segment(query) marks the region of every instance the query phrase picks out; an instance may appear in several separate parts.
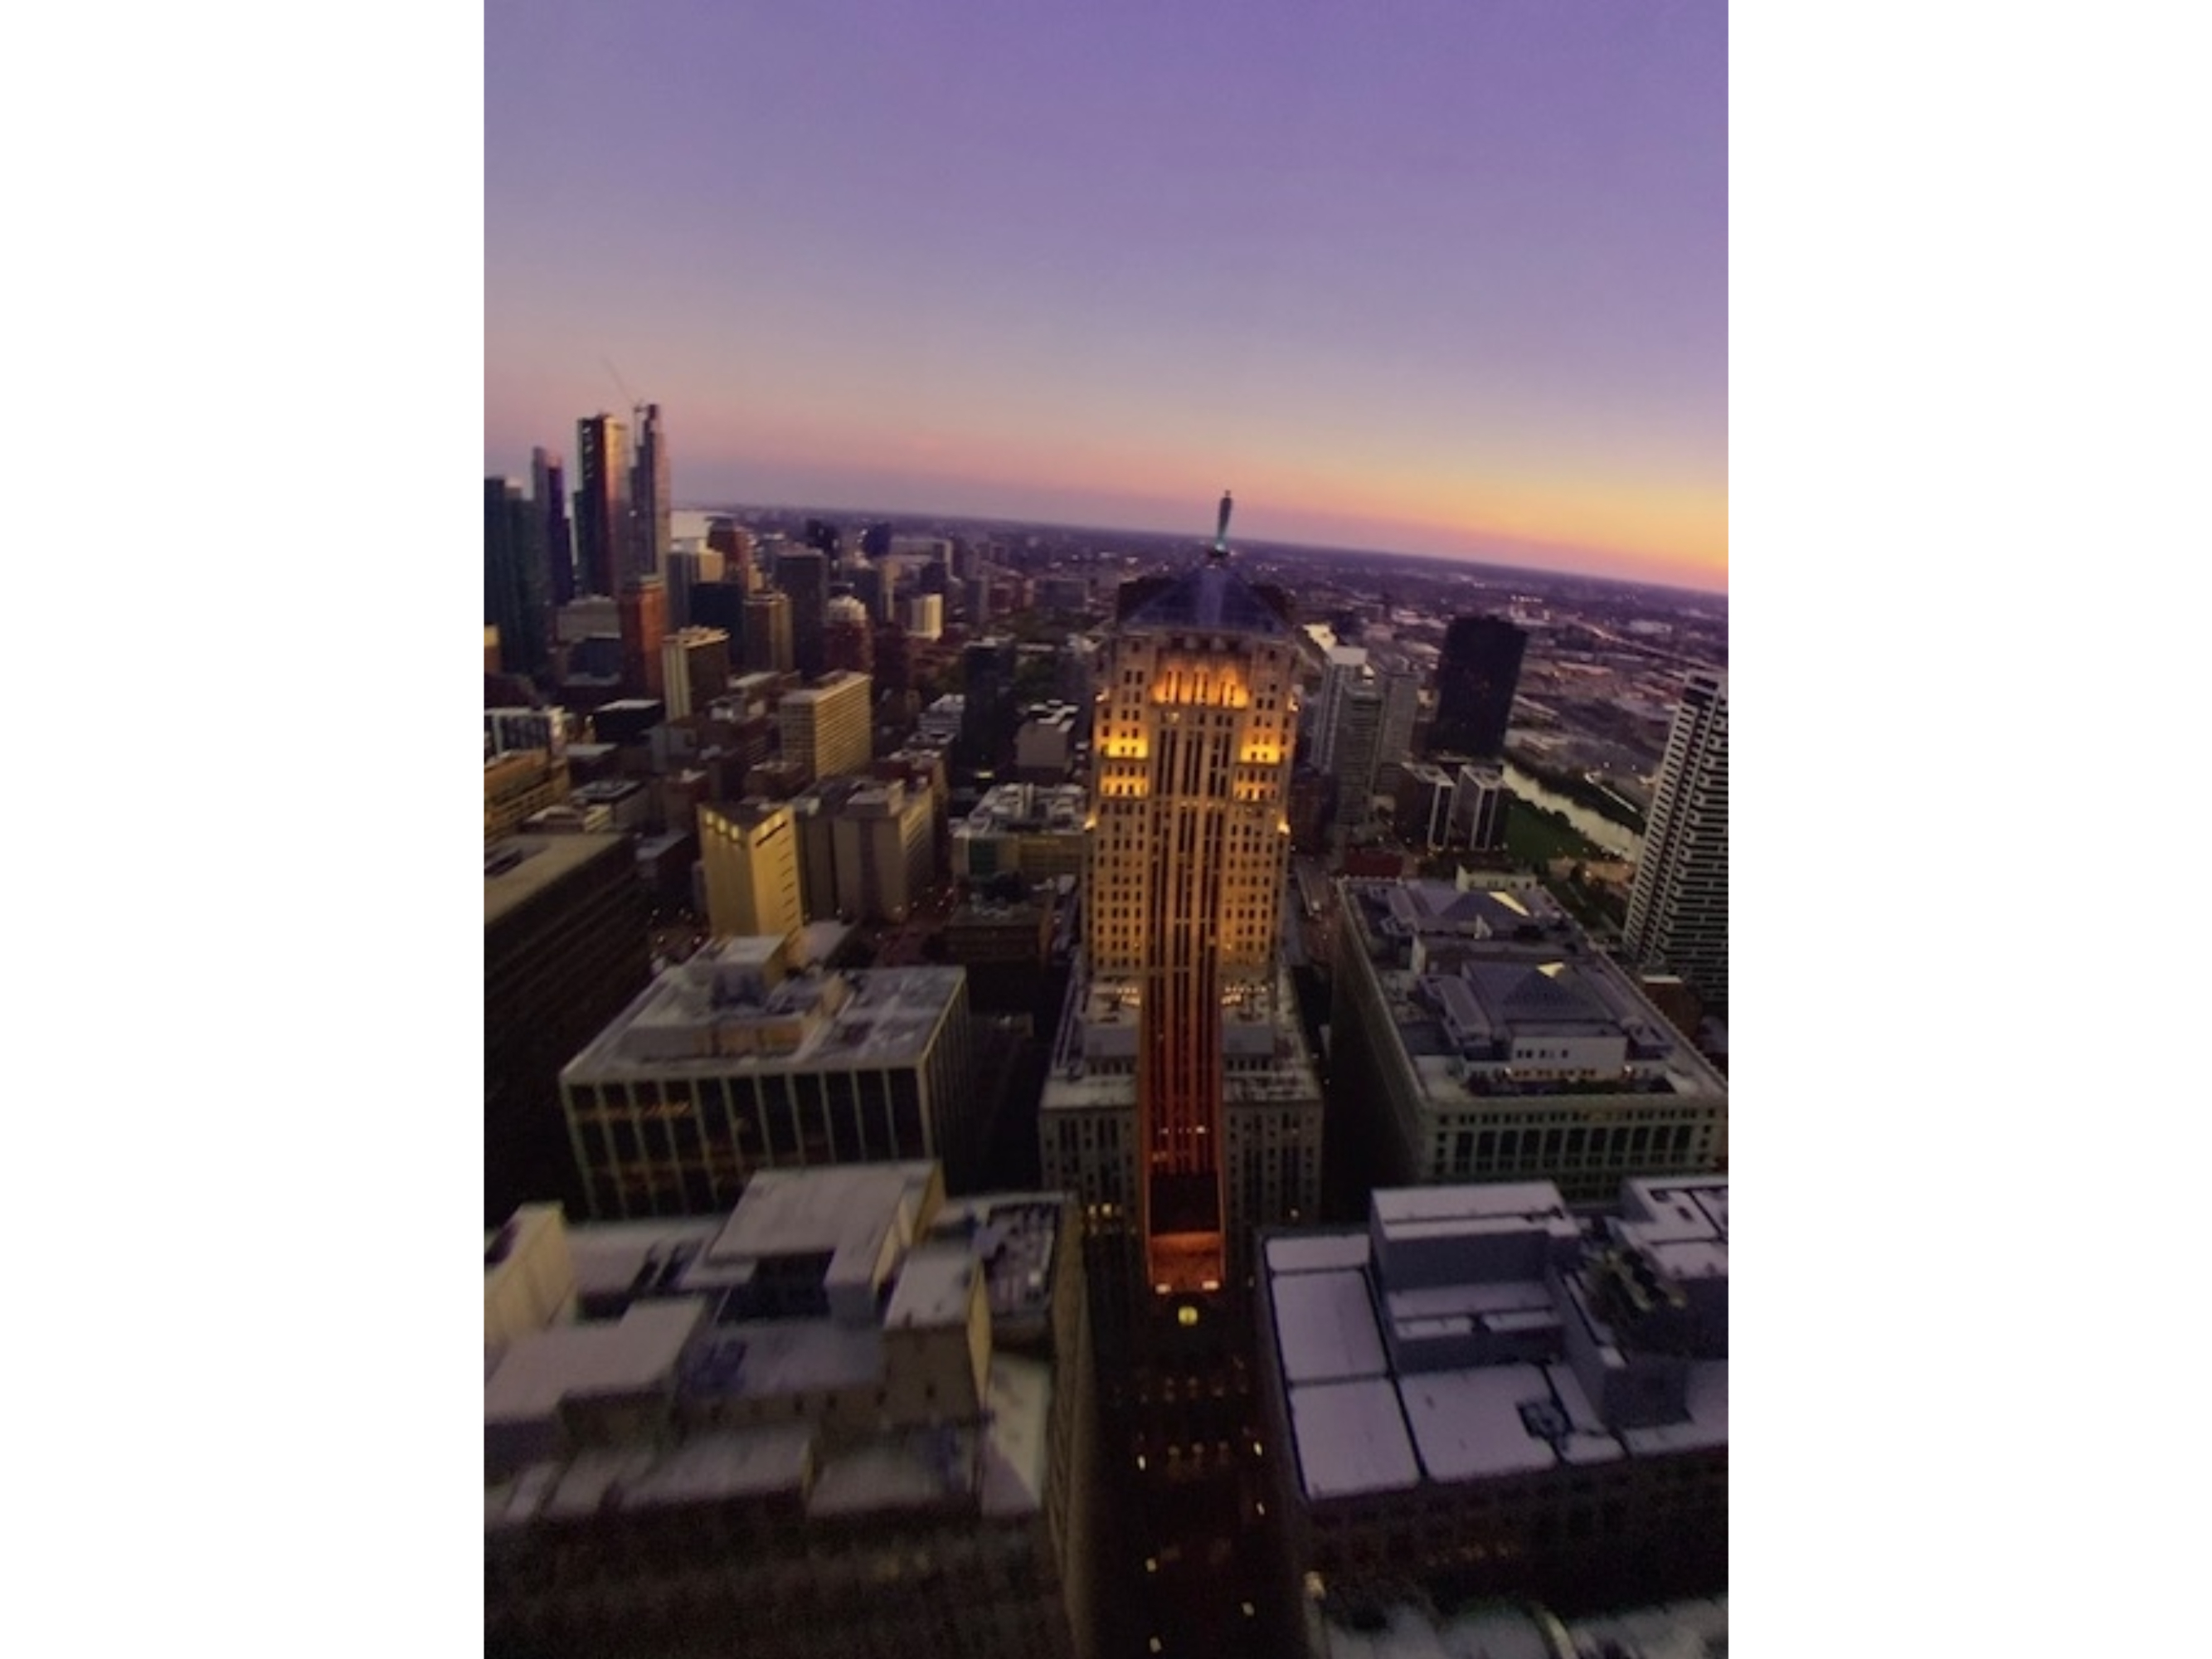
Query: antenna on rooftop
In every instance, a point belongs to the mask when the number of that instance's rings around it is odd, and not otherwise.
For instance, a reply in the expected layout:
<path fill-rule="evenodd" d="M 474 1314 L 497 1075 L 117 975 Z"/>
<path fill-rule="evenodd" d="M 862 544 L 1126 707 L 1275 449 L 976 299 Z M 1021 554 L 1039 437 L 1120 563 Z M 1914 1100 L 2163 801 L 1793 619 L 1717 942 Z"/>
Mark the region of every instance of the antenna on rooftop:
<path fill-rule="evenodd" d="M 645 405 L 635 397 L 611 358 L 603 354 L 601 361 L 621 392 L 623 401 L 629 408 L 634 427 L 641 417 Z"/>

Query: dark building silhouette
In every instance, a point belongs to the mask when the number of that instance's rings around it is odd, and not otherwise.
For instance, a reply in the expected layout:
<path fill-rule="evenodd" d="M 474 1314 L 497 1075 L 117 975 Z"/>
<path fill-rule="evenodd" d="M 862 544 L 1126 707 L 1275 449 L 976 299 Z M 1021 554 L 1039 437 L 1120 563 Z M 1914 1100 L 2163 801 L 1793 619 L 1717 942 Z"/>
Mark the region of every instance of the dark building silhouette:
<path fill-rule="evenodd" d="M 1013 640 L 996 637 L 970 643 L 963 651 L 963 684 L 964 701 L 957 754 L 963 764 L 975 769 L 997 769 L 1009 759 L 1018 720 L 1014 702 L 1017 652 Z"/>
<path fill-rule="evenodd" d="M 1500 617 L 1463 617 L 1454 619 L 1448 628 L 1437 672 L 1437 712 L 1428 736 L 1429 751 L 1495 759 L 1502 756 L 1528 634 Z"/>
<path fill-rule="evenodd" d="M 691 625 L 720 629 L 728 634 L 732 643 L 734 656 L 742 660 L 746 591 L 737 580 L 726 580 L 699 583 L 692 586 L 689 597 Z"/>
<path fill-rule="evenodd" d="M 631 504 L 627 430 L 622 422 L 601 413 L 578 422 L 579 481 L 575 496 L 575 533 L 580 580 L 586 592 L 611 597 L 619 592 L 624 550 L 629 546 Z"/>
<path fill-rule="evenodd" d="M 585 1198 L 560 1101 L 559 1073 L 649 982 L 648 942 L 631 837 L 622 834 L 565 834 L 510 838 L 486 848 L 485 985 L 485 1154 L 486 1226 L 495 1226 L 523 1202 L 556 1200 L 580 1216 Z"/>
<path fill-rule="evenodd" d="M 555 606 L 569 603 L 575 596 L 577 586 L 574 550 L 562 458 L 541 446 L 532 451 L 532 497 L 542 522 L 544 537 L 548 595 Z"/>
<path fill-rule="evenodd" d="M 672 514 L 669 457 L 658 404 L 644 404 L 630 485 L 632 507 L 629 569 L 637 574 L 665 574 L 665 560 L 672 546 Z"/>
<path fill-rule="evenodd" d="M 707 539 L 708 548 L 721 554 L 725 562 L 724 580 L 748 592 L 753 588 L 755 567 L 752 537 L 731 517 L 715 517 L 710 520 Z"/>
<path fill-rule="evenodd" d="M 842 549 L 842 532 L 838 527 L 823 520 L 810 518 L 805 523 L 804 539 L 807 547 L 823 554 L 833 561 L 841 556 Z"/>
<path fill-rule="evenodd" d="M 873 678 L 879 691 L 902 693 L 911 689 L 912 680 L 910 641 L 905 629 L 895 623 L 883 623 L 875 628 L 873 643 Z"/>
<path fill-rule="evenodd" d="M 485 545 L 485 623 L 497 628 L 502 672 L 532 676 L 544 671 L 548 664 L 546 578 L 541 520 L 535 507 L 518 485 L 502 478 L 484 479 Z"/>
<path fill-rule="evenodd" d="M 893 532 L 891 525 L 887 522 L 879 522 L 867 526 L 862 533 L 861 551 L 869 559 L 880 559 L 889 556 Z"/>
<path fill-rule="evenodd" d="M 743 668 L 747 672 L 791 672 L 794 666 L 792 603 L 787 593 L 770 592 L 748 596 L 744 604 L 741 636 Z"/>
<path fill-rule="evenodd" d="M 776 561 L 776 585 L 791 601 L 791 636 L 798 671 L 811 678 L 819 676 L 825 669 L 824 633 L 829 589 L 829 555 L 817 548 L 784 552 Z"/>

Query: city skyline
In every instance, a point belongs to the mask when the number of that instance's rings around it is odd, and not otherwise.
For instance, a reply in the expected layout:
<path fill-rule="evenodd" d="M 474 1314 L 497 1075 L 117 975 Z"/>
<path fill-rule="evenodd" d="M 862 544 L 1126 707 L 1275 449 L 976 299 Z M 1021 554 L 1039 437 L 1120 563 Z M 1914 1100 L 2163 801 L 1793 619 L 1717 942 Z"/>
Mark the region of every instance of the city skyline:
<path fill-rule="evenodd" d="M 1720 7 L 1407 9 L 1392 25 L 1228 8 L 1038 20 L 967 5 L 914 16 L 695 9 L 656 12 L 653 28 L 494 3 L 486 38 L 486 471 L 513 473 L 585 416 L 652 398 L 670 410 L 677 504 L 774 500 L 1170 531 L 1188 523 L 1188 501 L 1232 481 L 1252 501 L 1240 525 L 1249 538 L 1524 565 L 1725 592 L 1727 548 L 1726 14 Z"/>

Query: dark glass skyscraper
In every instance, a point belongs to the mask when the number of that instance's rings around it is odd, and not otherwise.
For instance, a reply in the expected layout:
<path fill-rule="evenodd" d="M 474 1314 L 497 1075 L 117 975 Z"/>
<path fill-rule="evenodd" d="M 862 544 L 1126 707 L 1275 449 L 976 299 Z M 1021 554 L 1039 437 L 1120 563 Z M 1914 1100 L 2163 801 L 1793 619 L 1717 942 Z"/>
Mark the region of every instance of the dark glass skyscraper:
<path fill-rule="evenodd" d="M 623 422 L 603 413 L 578 422 L 579 483 L 575 497 L 575 532 L 580 578 L 586 592 L 611 598 L 620 592 L 625 550 L 630 545 L 631 474 L 628 461 L 628 434 Z"/>
<path fill-rule="evenodd" d="M 502 478 L 484 479 L 484 524 L 485 622 L 499 628 L 502 667 L 510 673 L 534 675 L 546 667 L 548 609 L 545 587 L 546 573 L 542 525 L 535 505 L 525 496 L 520 486 Z"/>
<path fill-rule="evenodd" d="M 1500 617 L 1461 617 L 1449 624 L 1437 673 L 1437 709 L 1428 743 L 1430 752 L 1486 758 L 1502 757 L 1528 634 Z"/>
<path fill-rule="evenodd" d="M 630 485 L 632 513 L 629 574 L 665 575 L 665 561 L 672 544 L 669 457 L 658 404 L 644 404 Z"/>
<path fill-rule="evenodd" d="M 544 529 L 546 557 L 547 586 L 551 603 L 557 606 L 569 603 L 577 593 L 574 551 L 562 458 L 541 446 L 532 451 L 532 499 Z"/>
<path fill-rule="evenodd" d="M 824 631 L 829 591 L 829 556 L 822 551 L 788 550 L 779 555 L 775 567 L 775 585 L 791 599 L 791 637 L 798 671 L 811 680 L 825 671 Z"/>

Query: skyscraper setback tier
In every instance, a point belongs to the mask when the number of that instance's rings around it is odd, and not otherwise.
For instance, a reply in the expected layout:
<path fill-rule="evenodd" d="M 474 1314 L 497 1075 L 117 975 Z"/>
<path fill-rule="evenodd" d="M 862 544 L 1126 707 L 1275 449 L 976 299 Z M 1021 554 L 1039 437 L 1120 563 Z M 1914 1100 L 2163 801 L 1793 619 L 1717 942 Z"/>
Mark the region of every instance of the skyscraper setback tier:
<path fill-rule="evenodd" d="M 1503 617 L 1463 617 L 1454 619 L 1448 627 L 1436 675 L 1437 704 L 1428 741 L 1429 752 L 1494 759 L 1502 757 L 1528 635 Z"/>
<path fill-rule="evenodd" d="M 603 413 L 578 422 L 579 477 L 575 500 L 575 530 L 580 579 L 589 593 L 611 597 L 619 592 L 630 539 L 631 484 L 627 430 L 622 421 Z"/>
<path fill-rule="evenodd" d="M 1099 670 L 1093 738 L 1093 837 L 1087 893 L 1086 962 L 1070 1003 L 1045 1101 L 1047 1125 L 1091 1123 L 1131 1167 L 1115 1170 L 1085 1159 L 1097 1186 L 1111 1172 L 1118 1198 L 1084 1197 L 1133 1208 L 1146 1282 L 1155 1290 L 1195 1292 L 1218 1289 L 1245 1228 L 1310 1202 L 1300 1146 L 1318 1181 L 1318 1087 L 1278 988 L 1277 926 L 1288 857 L 1286 799 L 1295 731 L 1295 642 L 1285 617 L 1215 554 L 1182 575 L 1129 584 Z M 1229 1179 L 1224 1084 L 1231 1066 L 1280 1079 L 1277 1104 L 1292 1119 L 1289 1182 L 1271 1187 Z"/>
<path fill-rule="evenodd" d="M 1625 947 L 1633 957 L 1677 973 L 1712 1007 L 1725 1009 L 1728 989 L 1728 687 L 1725 675 L 1699 671 L 1690 675 L 1672 725 L 1632 890 L 1623 935 Z"/>

